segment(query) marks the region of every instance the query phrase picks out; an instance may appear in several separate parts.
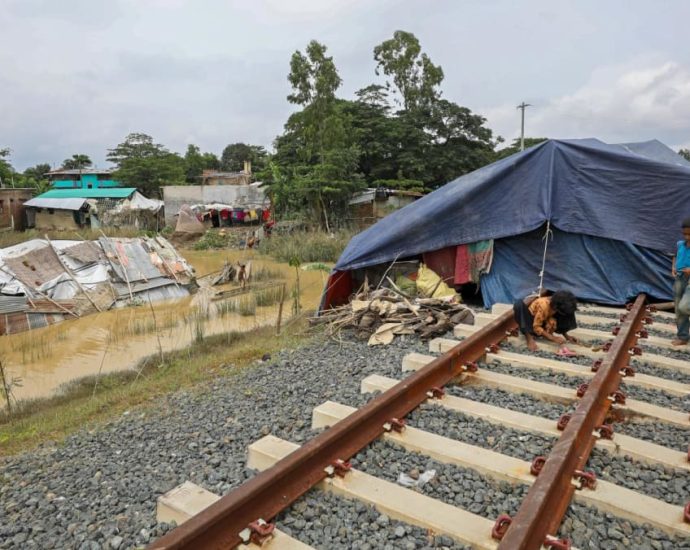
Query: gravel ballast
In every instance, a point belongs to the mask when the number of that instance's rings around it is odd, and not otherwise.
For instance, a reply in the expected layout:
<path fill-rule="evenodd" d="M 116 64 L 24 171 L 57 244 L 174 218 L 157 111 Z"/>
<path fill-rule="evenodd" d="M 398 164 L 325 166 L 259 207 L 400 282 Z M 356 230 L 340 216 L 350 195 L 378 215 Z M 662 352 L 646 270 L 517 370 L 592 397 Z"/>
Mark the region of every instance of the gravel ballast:
<path fill-rule="evenodd" d="M 343 345 L 322 339 L 203 386 L 197 391 L 181 391 L 158 400 L 150 410 L 130 412 L 96 430 L 79 432 L 58 446 L 46 444 L 34 451 L 3 460 L 0 481 L 0 548 L 43 548 L 124 549 L 145 545 L 171 528 L 155 521 L 156 498 L 187 479 L 217 494 L 224 494 L 255 474 L 246 468 L 246 447 L 268 433 L 301 444 L 315 434 L 310 428 L 312 409 L 329 399 L 357 407 L 372 397 L 360 394 L 360 381 L 371 373 L 402 379 L 401 360 L 409 352 L 428 353 L 427 345 L 413 338 L 398 339 L 388 347 L 374 347 L 344 338 Z M 278 518 L 278 526 L 316 548 L 463 548 L 445 537 L 428 537 L 425 530 L 385 518 L 369 507 L 312 490 Z M 493 481 L 470 470 L 445 465 L 378 441 L 372 448 L 389 452 L 384 466 L 367 458 L 368 448 L 356 457 L 359 468 L 392 481 L 400 471 L 413 468 L 437 467 L 439 482 L 426 488 L 431 496 L 459 504 L 488 517 L 507 511 L 514 513 L 526 488 Z M 549 451 L 552 439 L 504 428 L 427 405 L 408 416 L 412 425 L 524 459 Z M 556 420 L 568 407 L 527 397 L 475 386 L 452 386 L 449 393 Z M 599 516 L 586 519 L 587 528 L 623 529 L 618 519 Z M 676 544 L 669 536 L 661 535 L 661 545 Z M 591 549 L 578 534 L 576 546 Z M 675 472 L 669 479 L 659 478 L 659 483 L 675 483 Z M 678 449 L 678 439 L 665 445 Z M 617 475 L 617 466 L 610 469 L 612 478 Z M 680 436 L 670 432 L 668 438 Z"/>

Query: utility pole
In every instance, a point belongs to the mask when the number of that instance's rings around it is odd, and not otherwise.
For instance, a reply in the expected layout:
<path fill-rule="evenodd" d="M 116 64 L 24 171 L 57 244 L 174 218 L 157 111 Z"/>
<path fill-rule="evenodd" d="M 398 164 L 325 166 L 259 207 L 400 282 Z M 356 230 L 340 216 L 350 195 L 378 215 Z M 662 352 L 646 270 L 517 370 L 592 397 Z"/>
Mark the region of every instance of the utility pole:
<path fill-rule="evenodd" d="M 520 104 L 516 108 L 521 110 L 521 132 L 520 151 L 524 151 L 524 133 L 525 109 L 532 104 L 526 104 L 524 101 Z"/>

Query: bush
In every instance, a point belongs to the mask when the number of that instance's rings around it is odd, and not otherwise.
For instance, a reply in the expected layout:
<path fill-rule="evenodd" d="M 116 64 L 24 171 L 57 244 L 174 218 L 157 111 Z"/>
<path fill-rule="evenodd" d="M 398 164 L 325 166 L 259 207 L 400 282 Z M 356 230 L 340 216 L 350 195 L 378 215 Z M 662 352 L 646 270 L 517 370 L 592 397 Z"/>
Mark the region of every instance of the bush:
<path fill-rule="evenodd" d="M 354 234 L 346 231 L 341 231 L 331 235 L 321 232 L 296 232 L 286 235 L 273 235 L 269 238 L 264 238 L 261 242 L 259 248 L 261 252 L 272 256 L 279 261 L 288 262 L 296 259 L 299 264 L 315 262 L 336 262 L 345 247 Z"/>

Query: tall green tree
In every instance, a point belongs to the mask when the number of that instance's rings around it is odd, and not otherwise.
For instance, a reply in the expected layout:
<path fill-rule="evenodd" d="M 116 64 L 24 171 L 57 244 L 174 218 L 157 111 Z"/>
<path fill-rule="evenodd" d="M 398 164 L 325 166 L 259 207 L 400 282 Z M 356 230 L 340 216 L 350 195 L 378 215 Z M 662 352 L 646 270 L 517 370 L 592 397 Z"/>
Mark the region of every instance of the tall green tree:
<path fill-rule="evenodd" d="M 204 170 L 218 170 L 220 167 L 220 162 L 217 156 L 212 153 L 201 153 L 200 149 L 197 145 L 189 144 L 184 157 L 185 167 L 185 175 L 187 183 L 192 184 L 201 184 L 201 176 Z"/>
<path fill-rule="evenodd" d="M 137 187 L 147 196 L 160 197 L 160 187 L 166 185 L 174 185 L 183 184 L 185 180 L 185 163 L 183 158 L 178 155 L 167 150 L 163 145 L 155 143 L 151 136 L 141 133 L 132 133 L 127 136 L 125 141 L 108 151 L 107 159 L 117 167 L 114 177 L 119 180 L 126 186 Z"/>
<path fill-rule="evenodd" d="M 35 188 L 37 193 L 42 193 L 49 190 L 50 186 L 47 174 L 51 171 L 51 166 L 47 163 L 40 163 L 32 167 L 30 167 L 25 170 L 22 175 L 22 181 L 21 183 L 23 187 L 31 187 Z"/>
<path fill-rule="evenodd" d="M 515 138 L 510 145 L 499 150 L 495 154 L 495 160 L 499 160 L 507 157 L 513 154 L 520 152 L 521 144 L 520 138 Z M 525 149 L 529 148 L 542 142 L 546 141 L 549 138 L 541 137 L 536 138 L 528 137 L 524 137 L 524 145 Z"/>
<path fill-rule="evenodd" d="M 329 230 L 334 217 L 344 213 L 349 199 L 355 190 L 361 187 L 361 180 L 357 171 L 359 151 L 354 141 L 350 118 L 335 94 L 342 82 L 332 58 L 328 56 L 326 46 L 312 39 L 304 53 L 297 51 L 292 55 L 288 79 L 293 89 L 287 100 L 302 107 L 302 111 L 292 114 L 285 126 L 285 134 L 275 142 L 277 150 L 276 159 L 285 161 L 289 179 L 294 190 L 303 199 L 303 205 Z"/>
<path fill-rule="evenodd" d="M 10 163 L 10 159 L 11 151 L 9 148 L 0 148 L 0 186 L 8 187 L 12 186 L 14 177 L 14 169 Z"/>
<path fill-rule="evenodd" d="M 232 172 L 238 172 L 244 169 L 244 161 L 250 161 L 252 165 L 252 172 L 259 172 L 266 168 L 267 162 L 267 152 L 263 146 L 253 145 L 238 142 L 226 146 L 223 150 L 220 162 L 222 170 Z"/>
<path fill-rule="evenodd" d="M 62 163 L 62 168 L 66 170 L 71 169 L 84 169 L 92 166 L 92 162 L 89 156 L 85 154 L 73 154 L 71 158 L 65 159 Z"/>
<path fill-rule="evenodd" d="M 419 108 L 428 107 L 436 101 L 441 95 L 439 87 L 445 76 L 441 67 L 433 64 L 428 55 L 422 52 L 420 42 L 413 33 L 399 30 L 394 33 L 393 38 L 387 40 L 374 48 L 374 58 L 377 63 L 377 75 L 381 72 L 392 80 L 385 83 L 390 90 L 394 85 L 400 96 L 399 102 L 405 111 L 409 111 Z"/>
<path fill-rule="evenodd" d="M 685 148 L 681 148 L 678 152 L 678 154 L 687 160 L 690 161 L 690 149 Z"/>

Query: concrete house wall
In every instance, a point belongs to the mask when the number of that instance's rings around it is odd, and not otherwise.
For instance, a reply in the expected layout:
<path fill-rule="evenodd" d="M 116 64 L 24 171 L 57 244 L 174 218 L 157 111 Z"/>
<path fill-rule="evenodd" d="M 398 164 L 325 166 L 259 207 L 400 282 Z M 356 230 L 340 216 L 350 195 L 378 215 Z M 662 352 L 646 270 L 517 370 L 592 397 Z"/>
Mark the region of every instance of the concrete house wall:
<path fill-rule="evenodd" d="M 17 230 L 22 230 L 26 228 L 26 220 L 24 202 L 32 198 L 34 190 L 31 188 L 0 188 L 0 228 L 8 228 L 12 227 Z"/>

